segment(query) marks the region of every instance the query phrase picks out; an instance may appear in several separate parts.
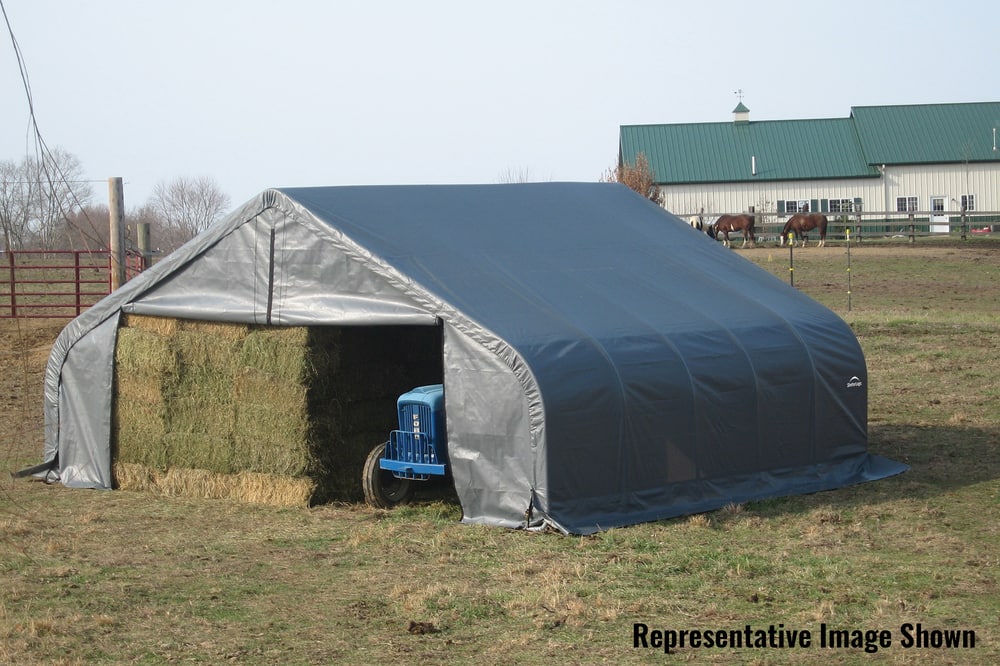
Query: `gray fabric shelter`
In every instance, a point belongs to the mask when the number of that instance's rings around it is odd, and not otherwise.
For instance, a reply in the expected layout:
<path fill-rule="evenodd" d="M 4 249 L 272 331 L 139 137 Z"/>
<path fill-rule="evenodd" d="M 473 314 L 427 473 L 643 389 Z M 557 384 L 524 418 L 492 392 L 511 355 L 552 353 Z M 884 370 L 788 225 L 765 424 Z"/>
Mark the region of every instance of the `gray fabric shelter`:
<path fill-rule="evenodd" d="M 906 467 L 867 452 L 867 376 L 864 356 L 850 328 L 834 313 L 617 183 L 545 183 L 485 185 L 332 187 L 267 190 L 70 323 L 53 346 L 45 381 L 46 459 L 67 487 L 111 488 L 110 453 L 113 352 L 120 313 L 276 325 L 441 325 L 450 460 L 465 521 L 514 527 L 543 523 L 574 534 L 718 508 L 728 503 L 829 489 L 899 473 Z"/>

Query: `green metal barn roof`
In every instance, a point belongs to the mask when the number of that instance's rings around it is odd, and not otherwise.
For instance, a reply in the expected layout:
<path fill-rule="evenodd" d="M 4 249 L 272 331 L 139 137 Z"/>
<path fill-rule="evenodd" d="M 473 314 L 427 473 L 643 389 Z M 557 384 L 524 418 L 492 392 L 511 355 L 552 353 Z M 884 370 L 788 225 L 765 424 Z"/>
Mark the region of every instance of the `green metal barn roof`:
<path fill-rule="evenodd" d="M 827 119 L 644 125 L 628 125 L 620 127 L 620 156 L 631 163 L 641 151 L 646 155 L 659 183 L 695 183 L 878 177 L 877 165 L 977 161 L 1000 161 L 1000 153 L 993 151 L 992 127 L 1000 128 L 1000 103 L 990 103 L 855 107 L 847 119 Z"/>
<path fill-rule="evenodd" d="M 640 152 L 644 152 L 659 183 L 744 181 L 877 176 L 878 172 L 865 162 L 853 123 L 848 119 L 706 123 L 670 125 L 641 125 L 621 127 L 621 152 L 623 159 L 632 163 Z M 756 167 L 756 176 L 752 172 L 752 165 Z"/>
<path fill-rule="evenodd" d="M 852 108 L 852 117 L 869 163 L 874 164 L 904 164 L 1000 161 L 1000 152 L 994 151 L 994 128 L 1000 130 L 1000 102 L 978 103 L 856 107 Z"/>

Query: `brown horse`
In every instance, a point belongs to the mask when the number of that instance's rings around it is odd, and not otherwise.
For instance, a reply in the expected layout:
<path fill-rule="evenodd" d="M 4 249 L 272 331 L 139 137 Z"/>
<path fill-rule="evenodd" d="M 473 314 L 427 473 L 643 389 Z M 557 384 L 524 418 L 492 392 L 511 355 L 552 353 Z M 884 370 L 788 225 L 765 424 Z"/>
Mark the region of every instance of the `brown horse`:
<path fill-rule="evenodd" d="M 737 231 L 742 231 L 744 241 L 742 247 L 745 248 L 748 242 L 754 247 L 756 246 L 755 239 L 755 216 L 743 214 L 739 215 L 727 215 L 720 216 L 709 228 L 708 232 L 710 236 L 716 239 L 722 239 L 725 247 L 730 247 L 730 242 L 729 233 Z"/>
<path fill-rule="evenodd" d="M 787 240 L 790 232 L 794 232 L 795 236 L 801 239 L 801 246 L 805 247 L 807 238 L 805 233 L 814 229 L 818 229 L 820 237 L 818 247 L 824 247 L 828 220 L 826 216 L 820 213 L 800 213 L 794 215 L 788 220 L 784 226 L 780 236 L 780 245 L 784 246 Z"/>

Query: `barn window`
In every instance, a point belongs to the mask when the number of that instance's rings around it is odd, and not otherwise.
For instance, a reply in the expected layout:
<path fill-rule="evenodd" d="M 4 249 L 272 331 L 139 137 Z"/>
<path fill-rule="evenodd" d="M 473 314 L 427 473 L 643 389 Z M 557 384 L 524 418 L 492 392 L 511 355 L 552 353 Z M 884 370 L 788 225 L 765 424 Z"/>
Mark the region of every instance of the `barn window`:
<path fill-rule="evenodd" d="M 779 200 L 777 203 L 777 212 L 780 214 L 792 215 L 796 213 L 801 213 L 810 212 L 811 209 L 809 200 Z"/>
<path fill-rule="evenodd" d="M 853 200 L 849 199 L 829 199 L 829 212 L 834 213 L 853 212 Z"/>
<path fill-rule="evenodd" d="M 961 206 L 963 210 L 967 211 L 971 211 L 975 210 L 975 195 L 971 194 L 962 194 L 961 197 Z"/>
<path fill-rule="evenodd" d="M 896 212 L 909 212 L 916 211 L 918 207 L 917 204 L 918 199 L 915 197 L 897 197 L 896 202 Z"/>

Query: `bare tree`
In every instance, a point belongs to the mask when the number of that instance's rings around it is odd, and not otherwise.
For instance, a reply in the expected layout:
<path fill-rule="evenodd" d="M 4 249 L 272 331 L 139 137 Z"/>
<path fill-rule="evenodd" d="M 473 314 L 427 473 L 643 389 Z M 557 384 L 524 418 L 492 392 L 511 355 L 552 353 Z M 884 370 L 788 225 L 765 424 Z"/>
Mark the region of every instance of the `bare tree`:
<path fill-rule="evenodd" d="M 69 216 L 87 206 L 93 195 L 91 185 L 84 180 L 82 167 L 77 157 L 58 147 L 51 151 L 46 151 L 40 159 L 26 159 L 25 166 L 27 179 L 38 183 L 32 198 L 34 243 L 43 250 L 55 247 L 54 243 Z"/>
<path fill-rule="evenodd" d="M 67 220 L 88 203 L 93 194 L 90 184 L 82 179 L 82 168 L 78 159 L 67 151 L 58 148 L 53 151 L 47 151 L 39 158 L 27 157 L 19 163 L 10 161 L 0 162 L 0 222 L 6 247 L 51 249 L 64 228 Z"/>
<path fill-rule="evenodd" d="M 519 167 L 517 168 L 508 168 L 498 176 L 497 182 L 501 184 L 526 183 L 534 181 L 529 167 Z"/>
<path fill-rule="evenodd" d="M 173 249 L 206 229 L 223 215 L 230 207 L 230 198 L 218 186 L 212 178 L 204 177 L 194 179 L 181 177 L 169 182 L 161 182 L 155 186 L 149 206 L 162 225 L 159 233 L 166 248 Z"/>
<path fill-rule="evenodd" d="M 109 247 L 109 212 L 107 204 L 89 204 L 66 215 L 62 223 L 52 230 L 50 237 L 51 248 L 94 250 Z"/>
<path fill-rule="evenodd" d="M 623 184 L 651 201 L 660 203 L 660 188 L 656 185 L 655 176 L 647 158 L 641 151 L 636 157 L 635 162 L 631 164 L 620 159 L 617 165 L 606 172 L 601 178 L 601 182 L 617 182 Z"/>
<path fill-rule="evenodd" d="M 30 215 L 29 202 L 31 198 L 30 184 L 24 179 L 23 166 L 11 161 L 0 162 L 0 227 L 2 225 L 4 250 L 23 247 L 29 227 Z"/>

